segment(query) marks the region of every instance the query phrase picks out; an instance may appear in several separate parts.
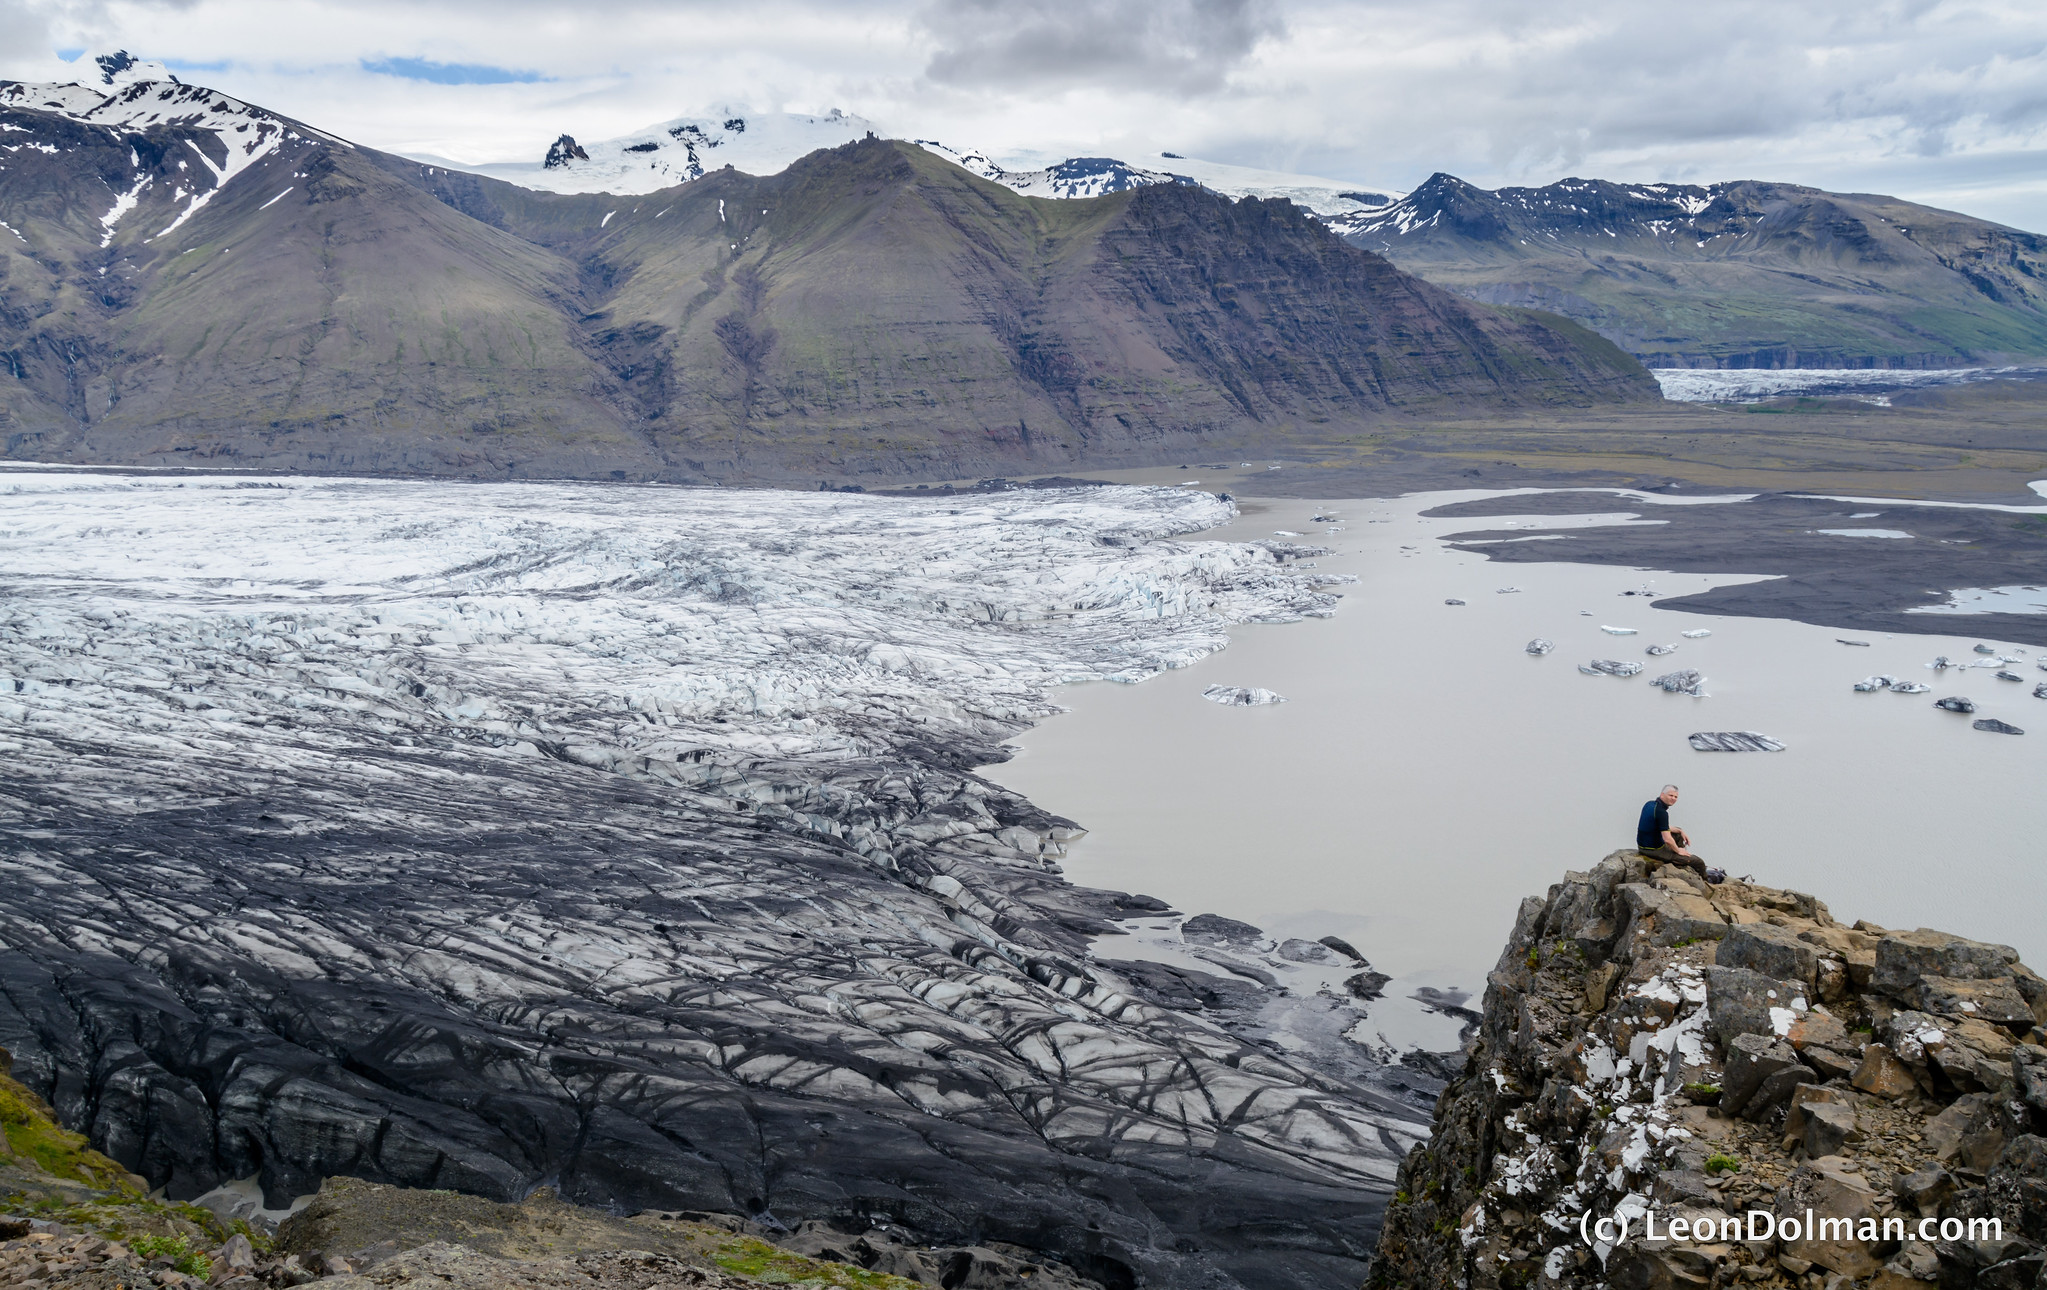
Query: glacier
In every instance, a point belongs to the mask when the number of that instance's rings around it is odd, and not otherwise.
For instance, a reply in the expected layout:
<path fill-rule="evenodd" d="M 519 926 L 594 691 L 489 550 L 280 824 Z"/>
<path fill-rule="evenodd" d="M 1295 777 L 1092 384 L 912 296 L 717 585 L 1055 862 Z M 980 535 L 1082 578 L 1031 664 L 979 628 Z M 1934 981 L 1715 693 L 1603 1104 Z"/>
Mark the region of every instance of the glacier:
<path fill-rule="evenodd" d="M 1088 947 L 1158 901 L 1069 885 L 1057 862 L 1080 828 L 973 774 L 1074 680 L 1137 681 L 1224 648 L 1230 623 L 1295 618 L 1334 607 L 1284 545 L 1182 540 L 1234 513 L 1200 491 L 1108 487 L 893 498 L 626 485 L 503 484 L 13 469 L 0 472 L 0 866 L 0 1037 L 21 1077 L 113 1157 L 180 1199 L 253 1175 L 274 1206 L 336 1174 L 515 1199 L 546 1183 L 586 1205 L 740 1212 L 770 1223 L 894 1221 L 931 1242 L 1003 1240 L 1056 1254 L 1107 1278 L 1224 1286 L 1355 1284 L 1400 1158 L 1427 1130 L 1414 1089 L 1351 1052 L 1327 1060 L 1260 1041 L 1255 1023 L 1166 1001 Z M 1274 985 L 1249 991 L 1335 1037 L 1364 1005 Z"/>

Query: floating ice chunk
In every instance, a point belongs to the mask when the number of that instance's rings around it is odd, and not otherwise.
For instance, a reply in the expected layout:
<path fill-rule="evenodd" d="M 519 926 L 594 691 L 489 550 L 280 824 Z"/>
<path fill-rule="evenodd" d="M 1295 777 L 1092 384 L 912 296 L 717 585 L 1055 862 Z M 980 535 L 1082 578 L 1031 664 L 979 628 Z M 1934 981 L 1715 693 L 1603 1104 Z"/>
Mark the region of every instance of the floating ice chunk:
<path fill-rule="evenodd" d="M 1975 653 L 1986 655 L 1993 655 L 1997 653 L 1997 649 L 1989 645 L 1979 643 L 1973 647 Z"/>
<path fill-rule="evenodd" d="M 1524 589 L 1514 586 L 1504 586 L 1496 589 L 1496 594 L 1515 594 L 1519 593 Z"/>
<path fill-rule="evenodd" d="M 2041 683 L 2032 691 L 2032 697 L 2039 699 L 2047 699 L 2047 683 Z"/>
<path fill-rule="evenodd" d="M 1651 683 L 1669 693 L 1680 693 L 1698 697 L 1705 697 L 1702 690 L 1704 678 L 1697 670 L 1684 669 L 1664 674 L 1654 679 Z"/>
<path fill-rule="evenodd" d="M 2017 735 L 2024 735 L 2024 730 L 2001 720 L 1992 718 L 1978 720 L 1972 723 L 1972 728 L 1979 731 Z"/>
<path fill-rule="evenodd" d="M 1634 661 L 1603 659 L 1597 659 L 1586 665 L 1581 665 L 1580 670 L 1588 673 L 1624 677 L 1636 675 L 1644 671 L 1644 664 Z"/>
<path fill-rule="evenodd" d="M 1620 636 L 1637 634 L 1638 629 L 1606 625 L 1602 625 L 1600 630 L 1609 634 Z"/>
<path fill-rule="evenodd" d="M 1860 647 L 1869 647 L 1871 643 L 1865 640 L 1857 640 L 1845 638 L 1836 638 L 1837 642 L 1844 645 Z"/>
<path fill-rule="evenodd" d="M 1949 711 L 1966 714 L 1976 712 L 1976 704 L 1968 698 L 1959 696 L 1948 696 L 1934 702 L 1935 707 Z"/>
<path fill-rule="evenodd" d="M 1580 612 L 1581 616 L 1593 616 L 1593 612 L 1589 610 L 1581 610 Z"/>
<path fill-rule="evenodd" d="M 1935 670 L 1944 670 L 1953 665 L 1947 656 L 1937 656 L 1932 662 L 1926 665 L 1929 668 Z"/>
<path fill-rule="evenodd" d="M 1735 731 L 1731 732 L 1697 732 L 1690 735 L 1688 740 L 1693 750 L 1735 752 L 1760 751 L 1776 752 L 1784 750 L 1784 744 L 1768 736 L 1752 731 Z"/>
<path fill-rule="evenodd" d="M 1464 606 L 1468 602 L 1459 598 L 1446 598 L 1444 604 L 1452 606 Z"/>
<path fill-rule="evenodd" d="M 1712 636 L 1712 633 L 1710 629 L 1699 628 L 1680 632 L 1681 636 L 1687 639 L 1700 639 Z"/>
<path fill-rule="evenodd" d="M 1302 536 L 1303 534 L 1297 531 L 1287 530 L 1274 530 L 1272 536 L 1289 537 Z"/>
<path fill-rule="evenodd" d="M 1258 706 L 1288 702 L 1284 697 L 1268 689 L 1211 685 L 1203 691 L 1202 697 L 1212 702 L 1229 706 Z"/>
<path fill-rule="evenodd" d="M 1549 639 L 1537 637 L 1529 641 L 1525 648 L 1528 654 L 1538 656 L 1546 655 L 1554 650 L 1556 644 Z"/>
<path fill-rule="evenodd" d="M 1674 644 L 1662 645 L 1651 645 L 1646 648 L 1645 653 L 1651 656 L 1664 656 L 1676 652 L 1678 646 Z"/>
<path fill-rule="evenodd" d="M 2007 670 L 1999 670 L 1994 675 L 1996 679 L 2015 682 L 2023 683 L 2024 678 L 2018 674 Z"/>
<path fill-rule="evenodd" d="M 1891 689 L 1894 693 L 1911 694 L 1930 693 L 1931 687 L 1920 683 L 1899 681 L 1892 684 Z"/>
<path fill-rule="evenodd" d="M 1890 689 L 1898 683 L 1897 678 L 1887 675 L 1880 674 L 1867 677 L 1855 683 L 1852 688 L 1857 692 L 1876 692 Z"/>

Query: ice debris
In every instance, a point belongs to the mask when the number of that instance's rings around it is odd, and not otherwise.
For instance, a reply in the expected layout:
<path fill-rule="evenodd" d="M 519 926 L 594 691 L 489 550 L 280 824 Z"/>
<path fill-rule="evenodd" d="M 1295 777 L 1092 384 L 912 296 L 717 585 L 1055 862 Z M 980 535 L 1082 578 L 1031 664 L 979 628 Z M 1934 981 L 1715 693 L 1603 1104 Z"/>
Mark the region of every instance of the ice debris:
<path fill-rule="evenodd" d="M 1700 639 L 1712 636 L 1712 633 L 1710 629 L 1701 628 L 1697 629 L 1687 630 L 1680 633 L 1681 636 L 1688 639 Z"/>
<path fill-rule="evenodd" d="M 1202 697 L 1212 702 L 1229 706 L 1256 706 L 1288 702 L 1284 697 L 1269 689 L 1211 685 L 1203 691 Z"/>
<path fill-rule="evenodd" d="M 2001 720 L 1992 718 L 1985 718 L 1972 722 L 1972 728 L 1979 731 L 2017 735 L 2024 735 L 2024 730 Z"/>
<path fill-rule="evenodd" d="M 1637 634 L 1638 629 L 1605 625 L 1599 629 L 1606 633 L 1618 636 L 1633 635 Z"/>
<path fill-rule="evenodd" d="M 1959 696 L 1949 696 L 1935 701 L 1934 706 L 1938 708 L 1953 712 L 1966 714 L 1976 712 L 1976 704 L 1968 698 Z"/>
<path fill-rule="evenodd" d="M 1644 669 L 1644 664 L 1632 661 L 1605 659 L 1596 659 L 1587 664 L 1580 665 L 1578 670 L 1589 675 L 1605 675 L 1619 677 L 1627 677 L 1641 673 Z"/>
<path fill-rule="evenodd" d="M 1749 731 L 1727 732 L 1695 732 L 1688 737 L 1692 748 L 1699 751 L 1745 752 L 1750 751 L 1762 751 L 1773 752 L 1784 750 L 1785 746 L 1782 742 L 1757 732 Z"/>
<path fill-rule="evenodd" d="M 1654 679 L 1651 683 L 1667 693 L 1681 693 L 1696 697 L 1705 697 L 1702 689 L 1705 678 L 1696 670 L 1686 669 L 1667 673 Z"/>
<path fill-rule="evenodd" d="M 1677 652 L 1678 646 L 1674 644 L 1658 644 L 1648 646 L 1645 651 L 1647 655 L 1660 657 Z"/>
<path fill-rule="evenodd" d="M 1528 654 L 1538 656 L 1546 655 L 1554 650 L 1556 644 L 1549 639 L 1538 637 L 1529 641 L 1525 649 Z"/>

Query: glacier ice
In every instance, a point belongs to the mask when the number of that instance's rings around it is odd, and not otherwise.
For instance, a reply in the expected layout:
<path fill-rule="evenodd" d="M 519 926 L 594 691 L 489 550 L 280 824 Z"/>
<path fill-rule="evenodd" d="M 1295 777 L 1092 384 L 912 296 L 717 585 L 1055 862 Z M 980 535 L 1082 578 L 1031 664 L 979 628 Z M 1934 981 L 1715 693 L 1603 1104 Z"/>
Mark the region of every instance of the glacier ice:
<path fill-rule="evenodd" d="M 1226 1160 L 1237 1199 L 1289 1213 L 1289 1239 L 1339 1255 L 1357 1213 L 1384 1196 L 1426 1113 L 1365 1072 L 1336 1079 L 1146 996 L 1086 948 L 1130 898 L 1067 885 L 1056 862 L 1079 828 L 974 775 L 1071 680 L 1137 681 L 1222 648 L 1229 623 L 1330 611 L 1285 544 L 1174 541 L 1233 514 L 1204 492 L 1110 487 L 908 499 L 597 484 L 502 484 L 0 470 L 0 807 L 8 882 L 0 885 L 0 1035 L 22 1077 L 114 1156 L 182 1199 L 255 1174 L 273 1204 L 333 1173 L 517 1199 L 545 1179 L 582 1203 L 852 1219 L 879 1186 L 952 1223 L 1006 1222 L 1111 1255 L 1163 1283 L 1212 1277 L 1175 1246 L 1209 1170 Z"/>

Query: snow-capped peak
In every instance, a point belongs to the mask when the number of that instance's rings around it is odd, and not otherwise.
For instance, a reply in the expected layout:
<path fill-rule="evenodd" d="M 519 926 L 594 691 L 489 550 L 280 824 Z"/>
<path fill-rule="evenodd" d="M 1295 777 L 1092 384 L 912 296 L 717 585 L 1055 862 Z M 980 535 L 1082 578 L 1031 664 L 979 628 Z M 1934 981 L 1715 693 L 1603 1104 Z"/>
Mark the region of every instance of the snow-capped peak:
<path fill-rule="evenodd" d="M 124 49 L 110 52 L 93 54 L 80 60 L 80 65 L 95 68 L 98 75 L 90 78 L 95 84 L 110 87 L 141 81 L 166 81 L 177 84 L 177 79 L 162 62 L 137 58 Z"/>
<path fill-rule="evenodd" d="M 1088 198 L 1163 183 L 1194 181 L 1170 173 L 1140 169 L 1113 158 L 1068 158 L 1047 166 L 1025 170 L 1004 168 L 978 150 L 957 150 L 933 140 L 912 141 L 985 179 L 1002 184 L 1028 196 L 1068 199 Z"/>
<path fill-rule="evenodd" d="M 440 157 L 418 159 L 544 191 L 640 194 L 685 183 L 728 165 L 755 176 L 777 173 L 806 153 L 856 140 L 875 130 L 870 120 L 835 109 L 820 114 L 758 113 L 742 108 L 724 108 L 707 117 L 676 117 L 615 139 L 585 143 L 564 132 L 536 162 L 467 164 Z"/>
<path fill-rule="evenodd" d="M 80 61 L 95 71 L 89 82 L 51 84 L 0 82 L 0 107 L 58 116 L 115 132 L 144 132 L 156 127 L 175 127 L 212 134 L 220 145 L 221 161 L 190 141 L 180 146 L 160 164 L 175 167 L 168 204 L 177 212 L 167 225 L 149 231 L 146 241 L 170 232 L 204 207 L 231 180 L 288 141 L 312 134 L 347 147 L 344 142 L 286 121 L 261 108 L 213 90 L 176 81 L 161 64 L 136 60 L 124 52 Z M 116 227 L 136 206 L 151 177 L 140 157 L 130 149 L 133 170 L 126 190 L 108 192 L 109 209 L 100 217 L 106 246 L 116 234 Z"/>

